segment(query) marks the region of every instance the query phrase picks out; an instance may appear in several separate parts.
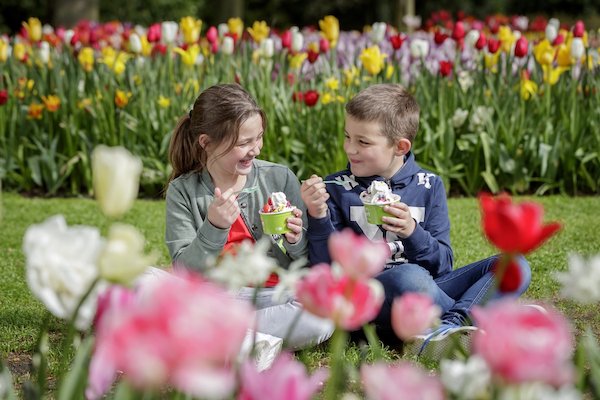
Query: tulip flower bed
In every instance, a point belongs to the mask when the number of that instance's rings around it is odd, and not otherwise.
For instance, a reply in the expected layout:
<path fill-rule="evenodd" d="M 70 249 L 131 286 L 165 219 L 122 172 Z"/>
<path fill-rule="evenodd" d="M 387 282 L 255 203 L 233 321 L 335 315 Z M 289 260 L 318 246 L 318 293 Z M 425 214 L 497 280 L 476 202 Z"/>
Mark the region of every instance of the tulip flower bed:
<path fill-rule="evenodd" d="M 523 193 L 598 193 L 600 189 L 600 116 L 598 36 L 580 21 L 570 27 L 554 19 L 493 16 L 481 21 L 470 17 L 454 20 L 444 13 L 437 13 L 409 34 L 382 23 L 375 23 L 363 32 L 341 30 L 336 18 L 328 15 L 318 22 L 318 28 L 271 29 L 263 20 L 246 27 L 236 17 L 217 26 L 203 26 L 202 21 L 191 17 L 144 27 L 118 22 L 99 24 L 82 21 L 72 30 L 43 26 L 34 17 L 23 23 L 23 31 L 14 37 L 0 36 L 0 176 L 5 188 L 54 194 L 86 194 L 91 185 L 91 151 L 97 144 L 122 145 L 143 159 L 142 190 L 147 194 L 156 194 L 168 177 L 167 151 L 170 134 L 180 116 L 186 113 L 200 90 L 217 82 L 238 82 L 245 86 L 266 110 L 269 122 L 261 157 L 288 165 L 302 177 L 333 172 L 347 163 L 342 149 L 344 103 L 361 89 L 375 82 L 396 82 L 408 86 L 422 106 L 421 127 L 414 148 L 418 161 L 443 177 L 450 192 L 473 195 L 483 190 Z"/>

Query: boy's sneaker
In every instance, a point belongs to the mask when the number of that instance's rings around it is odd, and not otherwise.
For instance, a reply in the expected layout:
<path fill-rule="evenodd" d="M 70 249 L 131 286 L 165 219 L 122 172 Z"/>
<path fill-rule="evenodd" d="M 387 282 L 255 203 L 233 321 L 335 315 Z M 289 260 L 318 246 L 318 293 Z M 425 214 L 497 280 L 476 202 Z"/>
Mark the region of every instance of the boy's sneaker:
<path fill-rule="evenodd" d="M 412 341 L 404 344 L 404 355 L 412 356 L 425 359 L 438 360 L 445 358 L 454 358 L 458 355 L 470 352 L 472 333 L 479 329 L 474 326 L 467 326 L 447 325 L 443 324 L 431 332 L 421 335 L 415 336 Z"/>

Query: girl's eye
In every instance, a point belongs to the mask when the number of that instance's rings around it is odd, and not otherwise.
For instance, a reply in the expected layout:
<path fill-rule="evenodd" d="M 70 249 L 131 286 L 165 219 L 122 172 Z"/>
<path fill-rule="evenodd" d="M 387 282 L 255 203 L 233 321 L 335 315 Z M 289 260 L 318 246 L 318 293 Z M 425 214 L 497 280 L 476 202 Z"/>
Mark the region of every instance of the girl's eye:
<path fill-rule="evenodd" d="M 370 145 L 370 143 L 365 141 L 362 141 L 361 139 L 360 144 L 365 145 Z"/>

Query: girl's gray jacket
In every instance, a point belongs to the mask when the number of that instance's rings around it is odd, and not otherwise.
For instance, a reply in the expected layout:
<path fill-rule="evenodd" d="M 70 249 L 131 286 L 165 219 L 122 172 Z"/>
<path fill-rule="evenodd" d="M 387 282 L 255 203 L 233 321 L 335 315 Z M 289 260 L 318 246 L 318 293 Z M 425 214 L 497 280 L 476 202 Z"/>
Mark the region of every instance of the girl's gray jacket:
<path fill-rule="evenodd" d="M 174 265 L 180 265 L 196 270 L 203 271 L 210 267 L 221 253 L 228 237 L 229 229 L 217 228 L 207 220 L 208 207 L 213 200 L 215 188 L 208 172 L 205 168 L 202 172 L 191 172 L 180 176 L 169 183 L 166 195 L 166 243 Z M 259 240 L 263 235 L 263 230 L 259 215 L 259 211 L 273 192 L 284 192 L 290 202 L 302 211 L 303 226 L 307 225 L 306 208 L 301 198 L 299 180 L 291 170 L 285 166 L 265 161 L 254 159 L 251 173 L 247 177 L 246 188 L 258 186 L 259 190 L 249 193 L 241 193 L 238 198 L 242 218 L 254 239 Z M 268 234 L 271 244 L 269 255 L 276 259 L 281 267 L 287 268 L 292 260 L 307 257 L 307 244 L 305 234 L 298 243 L 291 244 L 282 236 Z"/>

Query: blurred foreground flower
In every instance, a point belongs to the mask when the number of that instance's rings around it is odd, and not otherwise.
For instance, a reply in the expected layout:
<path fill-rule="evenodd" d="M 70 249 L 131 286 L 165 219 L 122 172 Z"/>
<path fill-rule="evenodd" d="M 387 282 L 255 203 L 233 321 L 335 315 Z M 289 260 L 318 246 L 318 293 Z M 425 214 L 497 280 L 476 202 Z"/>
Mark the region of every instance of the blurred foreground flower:
<path fill-rule="evenodd" d="M 97 227 L 77 226 L 68 227 L 64 217 L 60 215 L 56 215 L 39 224 L 31 225 L 26 231 L 23 242 L 23 249 L 26 258 L 27 280 L 28 285 L 34 295 L 41 300 L 51 313 L 60 318 L 68 320 L 72 318 L 77 307 L 86 292 L 98 276 L 98 270 L 96 266 L 97 259 L 103 247 L 104 242 Z M 89 296 L 79 309 L 75 321 L 76 328 L 83 331 L 89 327 L 93 319 L 96 307 L 94 296 Z"/>
<path fill-rule="evenodd" d="M 581 255 L 575 254 L 571 254 L 568 261 L 569 267 L 568 272 L 560 272 L 556 273 L 556 278 L 562 284 L 561 292 L 563 296 L 574 300 L 583 304 L 592 304 L 596 302 L 600 302 L 600 255 L 593 256 L 586 260 Z"/>
<path fill-rule="evenodd" d="M 129 151 L 122 147 L 109 147 L 101 145 L 94 149 L 92 156 L 92 163 L 94 194 L 103 213 L 109 217 L 120 217 L 126 213 L 132 206 L 137 196 L 139 188 L 139 180 L 142 169 L 142 164 L 140 159 L 132 155 Z"/>
<path fill-rule="evenodd" d="M 100 398 L 109 388 L 118 371 L 123 371 L 122 379 L 139 389 L 158 389 L 167 385 L 198 398 L 219 399 L 229 396 L 236 387 L 235 371 L 233 364 L 240 350 L 242 342 L 254 318 L 254 312 L 249 304 L 236 300 L 223 289 L 190 273 L 176 272 L 171 275 L 164 275 L 142 289 L 127 308 L 117 304 L 104 311 L 97 327 L 96 346 L 90 367 L 90 384 L 87 391 L 88 398 Z M 227 318 L 222 315 L 225 309 Z"/>

